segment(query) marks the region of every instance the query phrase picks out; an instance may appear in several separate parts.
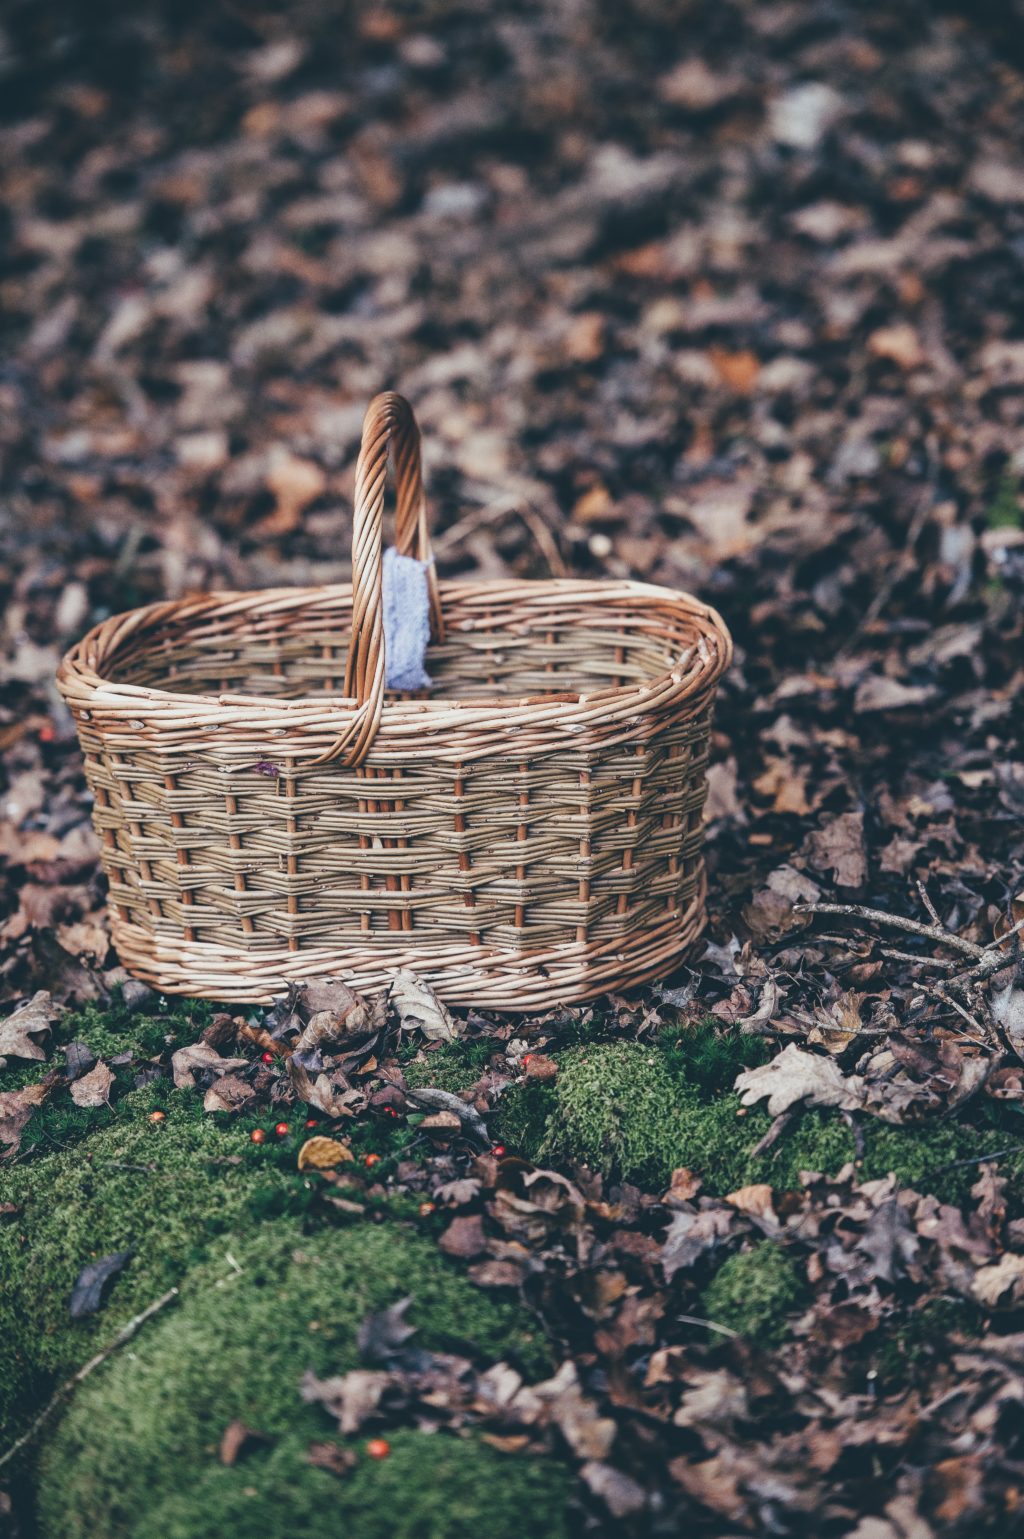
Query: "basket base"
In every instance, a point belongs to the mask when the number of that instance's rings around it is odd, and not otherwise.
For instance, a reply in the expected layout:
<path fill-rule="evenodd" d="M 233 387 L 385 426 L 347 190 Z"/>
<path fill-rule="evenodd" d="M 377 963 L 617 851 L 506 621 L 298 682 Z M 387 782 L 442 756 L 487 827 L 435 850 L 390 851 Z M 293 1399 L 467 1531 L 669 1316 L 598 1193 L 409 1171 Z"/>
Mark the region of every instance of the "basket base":
<path fill-rule="evenodd" d="M 359 993 L 370 994 L 389 988 L 396 970 L 403 967 L 423 978 L 446 1003 L 516 1013 L 591 1000 L 608 991 L 625 989 L 667 974 L 698 939 L 706 923 L 703 882 L 692 904 L 639 935 L 598 943 L 569 943 L 527 955 L 487 947 L 410 945 L 408 935 L 375 937 L 372 948 L 321 948 L 292 951 L 282 947 L 256 953 L 200 943 L 172 942 L 111 915 L 113 940 L 121 962 L 132 975 L 161 992 L 227 1003 L 269 1004 L 292 983 L 326 978 L 341 979 Z"/>

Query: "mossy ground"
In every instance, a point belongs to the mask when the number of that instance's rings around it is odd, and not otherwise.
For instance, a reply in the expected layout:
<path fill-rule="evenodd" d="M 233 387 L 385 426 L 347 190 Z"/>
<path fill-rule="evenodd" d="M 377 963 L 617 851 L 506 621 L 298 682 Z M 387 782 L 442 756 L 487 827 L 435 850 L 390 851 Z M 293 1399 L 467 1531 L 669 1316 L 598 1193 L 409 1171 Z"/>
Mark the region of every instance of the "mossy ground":
<path fill-rule="evenodd" d="M 667 1183 L 673 1169 L 684 1165 L 701 1176 L 708 1194 L 722 1194 L 758 1180 L 782 1189 L 798 1187 L 801 1170 L 835 1174 L 846 1162 L 857 1160 L 863 1180 L 893 1173 L 907 1185 L 926 1189 L 949 1202 L 964 1203 L 976 1178 L 979 1158 L 1024 1143 L 1024 1122 L 1010 1110 L 988 1103 L 972 1109 L 973 1120 L 932 1118 L 917 1125 L 891 1126 L 869 1117 L 861 1120 L 859 1141 L 852 1125 L 834 1112 L 806 1112 L 766 1153 L 752 1153 L 772 1123 L 762 1108 L 745 1109 L 729 1087 L 741 1068 L 765 1055 L 761 1042 L 708 1027 L 683 1035 L 665 1033 L 648 1044 L 629 1041 L 581 1043 L 557 1054 L 560 1071 L 553 1087 L 516 1086 L 500 1100 L 496 1128 L 509 1147 L 530 1158 L 578 1160 L 609 1175 L 655 1187 Z M 1018 1149 L 999 1160 L 1013 1202 L 1024 1205 L 1024 1150 Z"/>
<path fill-rule="evenodd" d="M 805 1288 L 796 1264 L 781 1246 L 771 1241 L 761 1241 L 747 1250 L 735 1253 L 721 1265 L 704 1292 L 701 1302 L 702 1311 L 709 1320 L 733 1330 L 765 1347 L 777 1345 L 785 1335 L 789 1316 L 798 1310 Z"/>
<path fill-rule="evenodd" d="M 552 1514 L 542 1532 L 560 1536 L 568 1483 L 563 1467 L 548 1461 L 507 1459 L 479 1441 L 399 1431 L 383 1465 L 363 1459 L 345 1483 L 308 1463 L 308 1445 L 333 1433 L 327 1413 L 302 1405 L 297 1382 L 308 1365 L 325 1374 L 356 1366 L 355 1332 L 366 1313 L 410 1294 L 423 1346 L 514 1362 L 532 1379 L 545 1374 L 552 1364 L 541 1334 L 526 1311 L 472 1287 L 408 1219 L 418 1211 L 414 1198 L 368 1197 L 366 1217 L 339 1229 L 316 1203 L 317 1183 L 296 1170 L 296 1153 L 305 1131 L 298 1116 L 288 1137 L 255 1146 L 248 1135 L 274 1119 L 206 1114 L 199 1091 L 175 1090 L 165 1078 L 135 1087 L 150 1061 L 195 1038 L 213 1012 L 187 1003 L 155 1014 L 132 1014 L 116 1003 L 67 1015 L 55 1026 L 50 1061 L 71 1041 L 83 1042 L 117 1070 L 116 1094 L 110 1107 L 77 1109 L 66 1091 L 53 1095 L 29 1125 L 19 1159 L 0 1167 L 0 1200 L 16 1209 L 0 1226 L 0 1416 L 5 1445 L 65 1378 L 114 1337 L 119 1326 L 174 1285 L 182 1299 L 86 1383 L 41 1443 L 39 1539 L 68 1535 L 248 1536 L 253 1530 L 286 1539 L 352 1532 L 442 1539 L 479 1532 L 483 1523 L 511 1539 L 524 1509 Z M 100 1313 L 73 1321 L 68 1309 L 74 1283 L 87 1262 L 127 1249 L 131 1258 L 111 1284 Z M 384 1173 L 416 1141 L 414 1128 L 365 1120 L 354 1127 L 353 1147 L 383 1154 L 377 1173 Z M 258 1456 L 228 1470 L 214 1456 L 224 1425 L 236 1417 L 269 1435 Z M 5 1088 L 40 1078 L 47 1066 L 29 1062 L 5 1073 Z"/>
<path fill-rule="evenodd" d="M 418 1342 L 428 1349 L 468 1352 L 485 1362 L 510 1356 L 536 1372 L 546 1358 L 543 1347 L 512 1305 L 497 1303 L 459 1276 L 427 1240 L 393 1225 L 307 1235 L 295 1220 L 281 1220 L 250 1237 L 215 1247 L 208 1262 L 192 1270 L 183 1286 L 181 1307 L 170 1310 L 80 1389 L 44 1455 L 40 1475 L 40 1528 L 46 1539 L 147 1539 L 150 1535 L 235 1538 L 257 1531 L 270 1539 L 327 1539 L 343 1532 L 422 1539 L 464 1539 L 483 1531 L 510 1539 L 520 1532 L 524 1511 L 538 1534 L 562 1536 L 568 1479 L 555 1463 L 503 1457 L 480 1443 L 410 1432 L 396 1436 L 391 1459 L 377 1464 L 363 1458 L 346 1482 L 309 1465 L 308 1445 L 332 1436 L 332 1423 L 321 1408 L 302 1404 L 297 1385 L 307 1367 L 324 1376 L 357 1366 L 356 1332 L 365 1315 L 412 1295 L 408 1320 L 419 1327 Z M 216 1453 L 224 1428 L 237 1418 L 270 1440 L 232 1470 L 220 1467 Z"/>
<path fill-rule="evenodd" d="M 507 1458 L 477 1440 L 399 1430 L 388 1462 L 362 1461 L 345 1481 L 308 1464 L 308 1444 L 333 1436 L 326 1413 L 303 1405 L 296 1388 L 304 1368 L 337 1373 L 356 1364 L 355 1332 L 366 1313 L 412 1293 L 423 1345 L 513 1359 L 534 1378 L 550 1367 L 546 1346 L 526 1313 L 470 1286 L 436 1250 L 414 1197 L 370 1197 L 366 1217 L 339 1231 L 316 1204 L 316 1185 L 295 1169 L 301 1119 L 286 1139 L 255 1146 L 248 1133 L 271 1119 L 208 1115 L 198 1091 L 174 1091 L 165 1078 L 135 1087 L 148 1062 L 197 1036 L 212 1012 L 186 1004 L 137 1016 L 117 1006 L 66 1016 L 55 1029 L 55 1048 L 79 1039 L 108 1062 L 126 1053 L 113 1106 L 82 1111 L 58 1094 L 30 1122 L 20 1159 L 0 1167 L 0 1199 L 16 1209 L 0 1227 L 0 1417 L 11 1432 L 125 1321 L 174 1284 L 182 1298 L 81 1387 L 41 1447 L 39 1539 L 233 1539 L 257 1530 L 273 1539 L 322 1539 L 348 1530 L 366 1539 L 459 1539 L 480 1533 L 518 1535 L 524 1511 L 541 1535 L 562 1535 L 568 1477 L 557 1463 Z M 833 1173 L 857 1157 L 864 1179 L 888 1174 L 958 1204 L 967 1199 L 980 1157 L 1022 1143 L 1010 1109 L 982 1104 L 966 1118 L 897 1129 L 865 1118 L 858 1142 L 852 1125 L 835 1113 L 807 1113 L 764 1155 L 752 1151 L 771 1123 L 764 1110 L 743 1110 L 730 1088 L 738 1070 L 768 1056 L 762 1042 L 715 1027 L 661 1033 L 646 1041 L 608 1040 L 610 1025 L 591 1012 L 552 1049 L 560 1068 L 554 1084 L 515 1086 L 502 1097 L 491 1126 L 511 1151 L 544 1161 L 575 1160 L 657 1190 L 681 1164 L 702 1175 L 705 1192 L 723 1193 L 754 1181 L 796 1187 L 802 1169 Z M 780 1340 L 801 1306 L 803 1283 L 787 1252 L 768 1242 L 730 1256 L 707 1283 L 699 1306 L 708 1318 L 770 1346 Z M 492 1041 L 474 1038 L 403 1054 L 408 1081 L 459 1091 L 476 1082 L 495 1054 Z M 132 1252 L 98 1315 L 72 1322 L 67 1301 L 85 1263 L 123 1249 Z M 380 1176 L 419 1147 L 415 1122 L 364 1118 L 352 1124 L 352 1149 L 381 1154 Z M 922 1319 L 884 1345 L 878 1370 L 885 1382 L 905 1382 L 945 1327 Z M 236 1417 L 269 1439 L 232 1469 L 215 1458 L 220 1435 Z M 1024 1158 L 1018 1150 L 999 1161 L 1017 1209 L 1024 1193 Z M 14 1083 L 38 1078 L 46 1066 L 15 1066 Z"/>

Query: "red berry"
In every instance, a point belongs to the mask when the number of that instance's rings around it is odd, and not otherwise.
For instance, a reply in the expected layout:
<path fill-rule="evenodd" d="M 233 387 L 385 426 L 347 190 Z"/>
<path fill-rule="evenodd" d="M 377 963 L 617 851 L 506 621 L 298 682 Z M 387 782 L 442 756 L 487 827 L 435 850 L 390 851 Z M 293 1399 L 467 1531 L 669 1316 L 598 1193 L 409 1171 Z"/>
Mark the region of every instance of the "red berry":
<path fill-rule="evenodd" d="M 369 1153 L 364 1158 L 364 1165 L 369 1168 L 380 1162 L 381 1156 L 376 1153 Z"/>
<path fill-rule="evenodd" d="M 263 1144 L 266 1140 L 266 1134 L 264 1130 L 260 1128 L 255 1128 L 250 1135 L 251 1141 L 255 1144 Z"/>
<path fill-rule="evenodd" d="M 420 1216 L 427 1217 L 435 1211 L 435 1204 L 430 1201 L 425 1201 L 420 1203 L 418 1209 Z"/>
<path fill-rule="evenodd" d="M 393 1107 L 389 1106 L 385 1106 L 383 1109 L 386 1115 L 396 1119 L 399 1115 L 398 1111 Z"/>
<path fill-rule="evenodd" d="M 506 1154 L 506 1146 L 500 1143 L 493 1145 L 492 1152 L 496 1157 L 501 1158 Z"/>
<path fill-rule="evenodd" d="M 305 1124 L 306 1129 L 311 1128 L 318 1126 L 316 1119 L 311 1117 L 311 1118 L 306 1119 Z"/>
<path fill-rule="evenodd" d="M 290 1129 L 289 1124 L 285 1122 L 279 1122 L 274 1129 L 275 1135 L 280 1138 L 288 1136 Z"/>
<path fill-rule="evenodd" d="M 55 729 L 51 723 L 44 723 L 40 728 L 38 734 L 39 739 L 44 742 L 50 742 L 54 740 L 55 736 Z"/>
<path fill-rule="evenodd" d="M 527 1053 L 522 1056 L 521 1061 L 522 1065 L 525 1067 L 533 1057 L 533 1054 Z"/>
<path fill-rule="evenodd" d="M 390 1445 L 387 1440 L 380 1438 L 375 1438 L 368 1441 L 366 1448 L 366 1452 L 369 1457 L 378 1460 L 382 1460 L 388 1457 L 390 1453 Z"/>
<path fill-rule="evenodd" d="M 261 1053 L 261 1058 L 263 1063 L 268 1065 L 274 1062 L 275 1055 L 268 1050 Z"/>
<path fill-rule="evenodd" d="M 149 1115 L 149 1120 L 154 1123 L 160 1123 L 166 1119 L 166 1113 L 162 1110 L 154 1110 Z"/>

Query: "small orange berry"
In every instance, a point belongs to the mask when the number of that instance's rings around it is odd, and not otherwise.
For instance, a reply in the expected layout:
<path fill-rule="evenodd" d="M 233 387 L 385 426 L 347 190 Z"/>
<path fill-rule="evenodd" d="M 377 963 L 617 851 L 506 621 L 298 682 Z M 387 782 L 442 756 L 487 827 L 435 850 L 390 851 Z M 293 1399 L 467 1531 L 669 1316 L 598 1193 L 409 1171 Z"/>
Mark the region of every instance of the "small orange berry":
<path fill-rule="evenodd" d="M 366 1452 L 369 1457 L 378 1460 L 382 1460 L 388 1457 L 390 1453 L 390 1445 L 388 1441 L 382 1438 L 375 1438 L 368 1441 L 366 1448 Z"/>
<path fill-rule="evenodd" d="M 435 1204 L 430 1201 L 424 1201 L 419 1204 L 418 1213 L 424 1217 L 431 1215 L 435 1210 Z"/>
<path fill-rule="evenodd" d="M 255 1144 L 263 1144 L 266 1140 L 266 1134 L 264 1130 L 260 1128 L 255 1128 L 250 1135 L 251 1141 Z"/>
<path fill-rule="evenodd" d="M 492 1146 L 492 1152 L 496 1157 L 501 1158 L 506 1154 L 506 1145 L 499 1143 Z"/>
<path fill-rule="evenodd" d="M 312 1128 L 317 1126 L 317 1120 L 311 1117 L 305 1120 L 305 1128 Z"/>
<path fill-rule="evenodd" d="M 288 1136 L 290 1129 L 289 1124 L 285 1122 L 279 1122 L 274 1129 L 275 1135 L 280 1138 Z"/>
<path fill-rule="evenodd" d="M 364 1165 L 369 1168 L 380 1162 L 381 1156 L 376 1153 L 369 1153 L 364 1158 Z"/>
<path fill-rule="evenodd" d="M 166 1120 L 166 1113 L 162 1110 L 154 1110 L 149 1115 L 149 1120 L 153 1123 L 159 1123 Z"/>

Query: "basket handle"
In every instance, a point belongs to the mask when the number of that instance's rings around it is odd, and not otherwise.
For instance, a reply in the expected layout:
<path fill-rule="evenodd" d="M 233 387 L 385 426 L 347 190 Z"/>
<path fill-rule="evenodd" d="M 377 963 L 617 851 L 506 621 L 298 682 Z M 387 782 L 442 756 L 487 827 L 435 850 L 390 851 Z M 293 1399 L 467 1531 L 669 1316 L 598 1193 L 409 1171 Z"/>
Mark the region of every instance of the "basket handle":
<path fill-rule="evenodd" d="M 393 461 L 396 483 L 396 550 L 426 563 L 432 637 L 436 642 L 444 640 L 444 625 L 428 530 L 422 479 L 419 430 L 410 404 L 396 392 L 383 392 L 372 400 L 365 415 L 356 472 L 352 558 L 352 620 L 344 686 L 345 694 L 358 700 L 358 709 L 347 728 L 317 762 L 326 763 L 342 756 L 347 767 L 354 768 L 364 761 L 379 728 L 385 693 L 385 660 L 382 557 L 383 512 L 389 452 Z"/>

